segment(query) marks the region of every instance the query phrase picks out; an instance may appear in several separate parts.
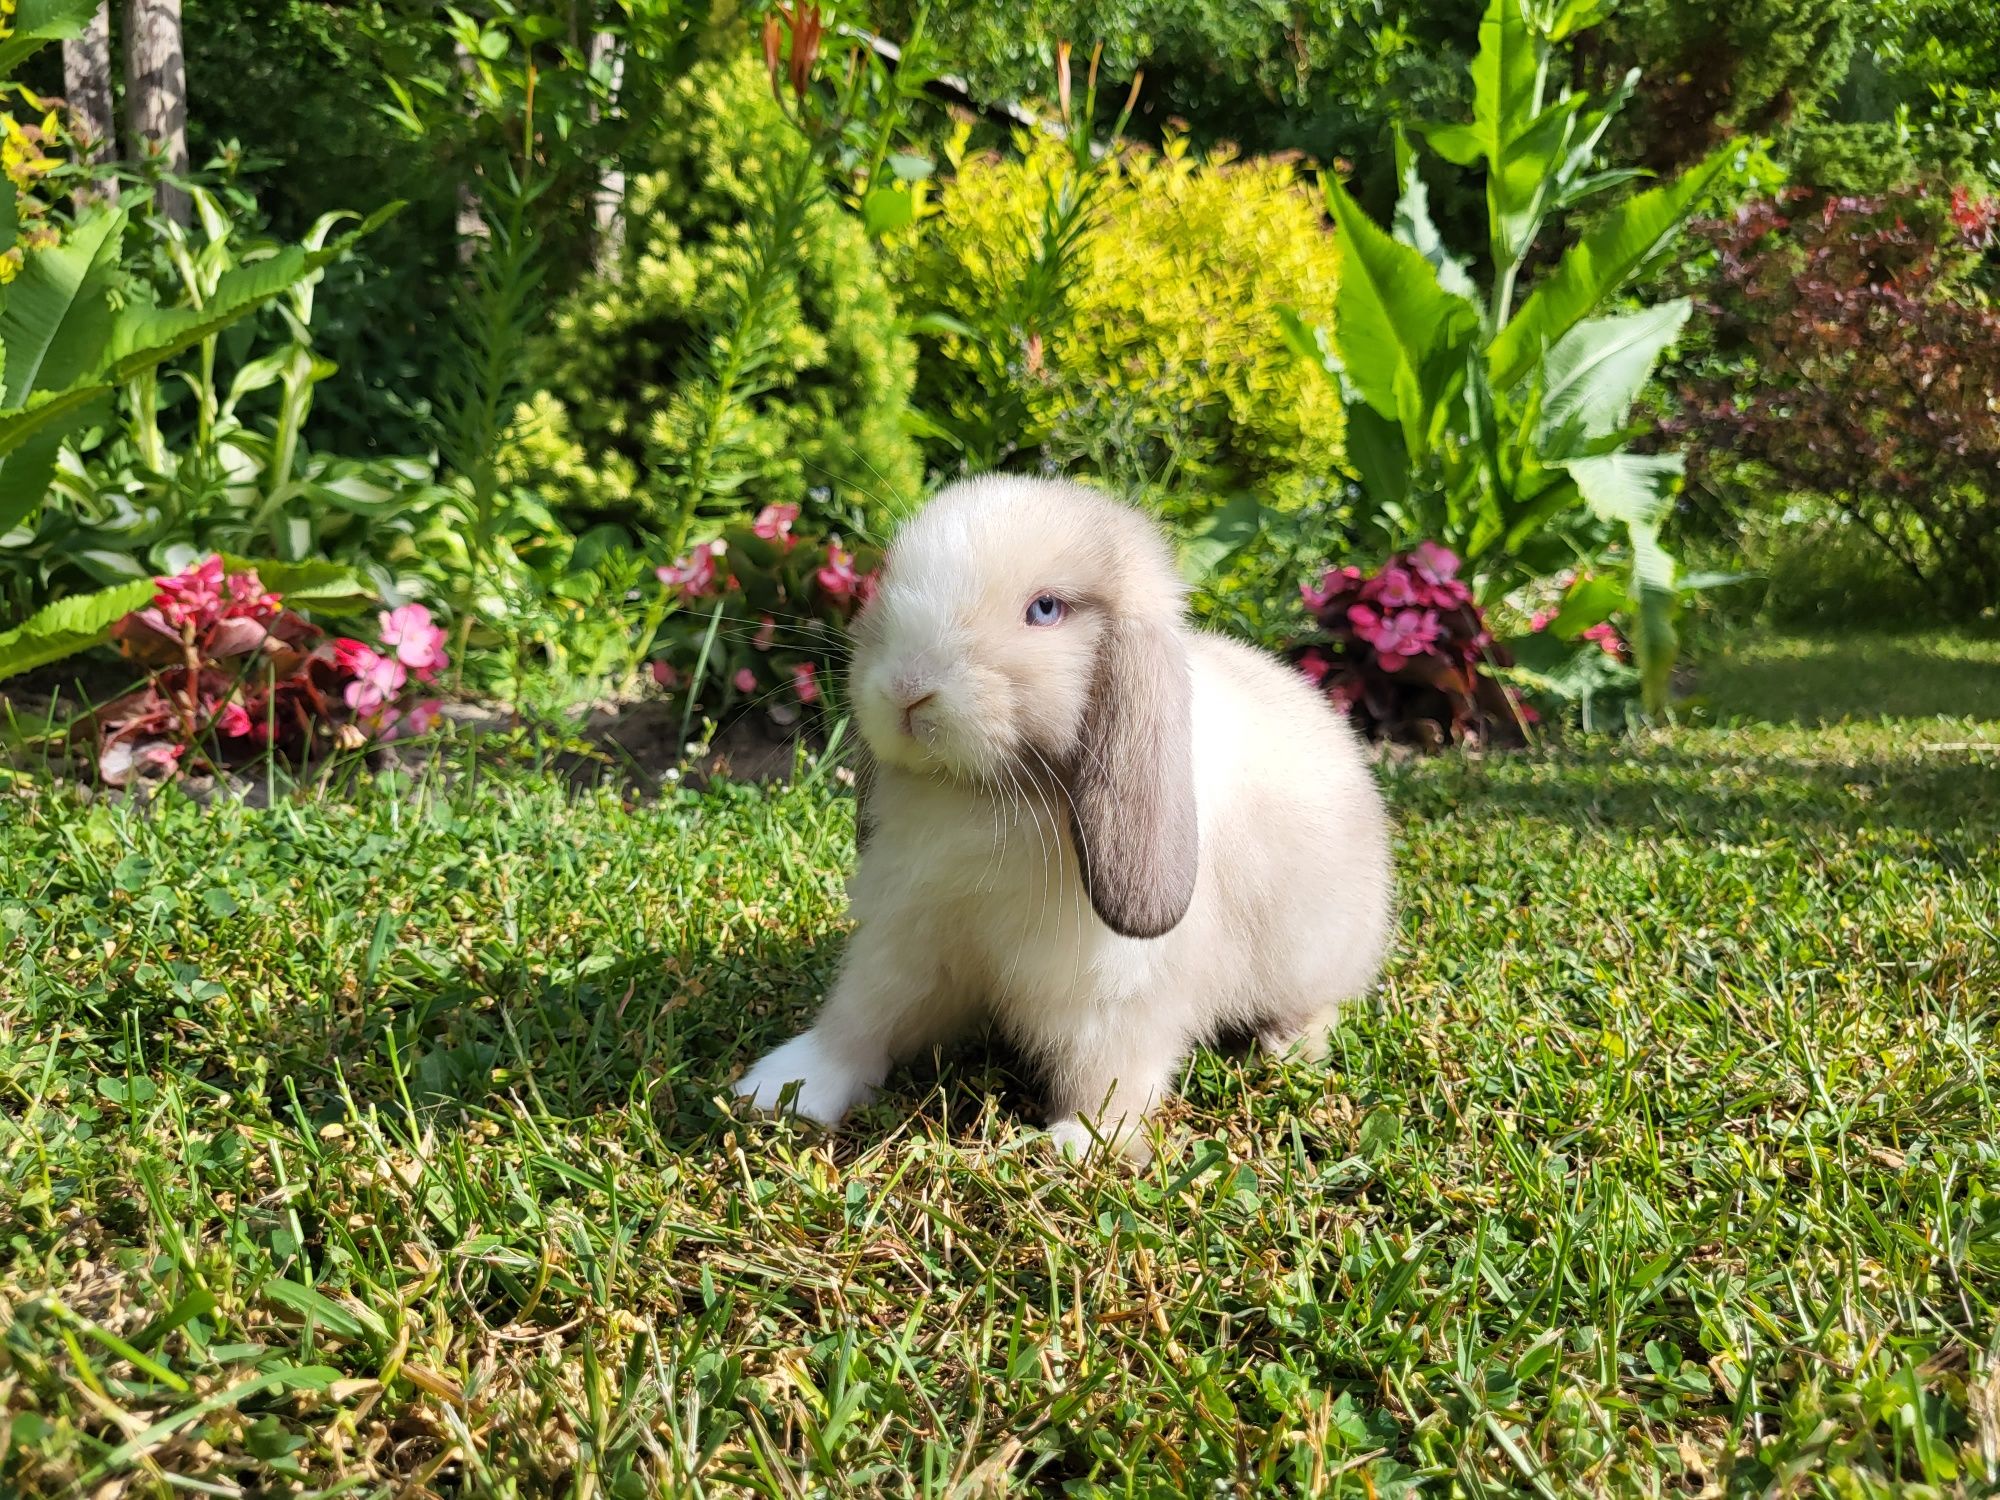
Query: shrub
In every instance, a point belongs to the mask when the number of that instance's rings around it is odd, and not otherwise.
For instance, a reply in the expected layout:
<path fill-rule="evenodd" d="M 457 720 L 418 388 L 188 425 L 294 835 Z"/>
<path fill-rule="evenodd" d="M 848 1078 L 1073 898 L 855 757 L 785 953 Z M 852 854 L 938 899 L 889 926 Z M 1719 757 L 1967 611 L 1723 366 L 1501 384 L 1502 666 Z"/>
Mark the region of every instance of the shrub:
<path fill-rule="evenodd" d="M 1708 306 L 1715 357 L 1681 382 L 1675 427 L 1692 436 L 1702 464 L 1713 472 L 1744 465 L 1757 485 L 1824 496 L 1927 594 L 1966 614 L 2000 605 L 2000 367 L 2000 316 L 1968 283 L 2000 223 L 2000 203 L 1976 201 L 1961 188 L 1948 196 L 1911 190 L 1887 196 L 1814 199 L 1800 192 L 1760 201 L 1705 229 L 1719 253 Z"/>
<path fill-rule="evenodd" d="M 1373 574 L 1351 565 L 1327 570 L 1318 583 L 1299 586 L 1316 626 L 1289 653 L 1296 666 L 1362 729 L 1373 736 L 1435 748 L 1445 744 L 1519 739 L 1522 710 L 1488 668 L 1509 666 L 1512 660 L 1497 646 L 1471 590 L 1458 575 L 1460 559 L 1449 550 L 1427 541 L 1406 554 L 1391 555 Z"/>
<path fill-rule="evenodd" d="M 159 578 L 151 605 L 122 617 L 110 631 L 122 654 L 152 669 L 146 683 L 87 716 L 80 728 L 96 736 L 98 770 L 108 784 L 121 785 L 136 777 L 166 777 L 199 763 L 219 768 L 280 750 L 301 758 L 316 750 L 426 732 L 438 708 L 434 701 L 410 702 L 412 684 L 430 684 L 447 664 L 443 634 L 421 605 L 405 605 L 380 615 L 380 649 L 349 637 L 331 641 L 264 587 L 256 571 L 227 572 L 222 557 L 211 555 L 175 576 Z"/>
<path fill-rule="evenodd" d="M 1215 497 L 1253 488 L 1286 505 L 1323 488 L 1340 463 L 1342 422 L 1337 395 L 1285 358 L 1277 342 L 1276 306 L 1287 301 L 1330 317 L 1339 275 L 1339 255 L 1316 207 L 1287 162 L 1193 155 L 1177 140 L 1159 154 L 1131 151 L 1103 168 L 1110 174 L 1076 247 L 1067 295 L 1050 326 L 992 328 L 989 313 L 1029 271 L 1052 181 L 1075 167 L 1061 143 L 1034 143 L 1021 160 L 982 158 L 963 162 L 926 234 L 905 252 L 906 300 L 952 321 L 925 340 L 919 390 L 974 465 L 1057 462 L 1126 483 L 1178 472 L 1178 490 Z M 1019 413 L 1010 430 L 976 440 L 968 435 L 999 409 Z"/>
<path fill-rule="evenodd" d="M 1658 537 L 1682 473 L 1678 455 L 1632 452 L 1632 408 L 1689 314 L 1686 300 L 1619 312 L 1633 281 L 1659 260 L 1727 161 L 1720 153 L 1678 180 L 1622 199 L 1516 303 L 1517 293 L 1548 219 L 1635 174 L 1591 169 L 1596 149 L 1624 97 L 1545 96 L 1555 47 L 1590 15 L 1575 5 L 1530 19 L 1520 0 L 1489 0 L 1475 64 L 1473 120 L 1427 127 L 1430 146 L 1455 166 L 1485 168 L 1491 284 L 1483 297 L 1430 218 L 1424 184 L 1398 138 L 1400 189 L 1392 237 L 1369 219 L 1339 182 L 1328 181 L 1328 201 L 1349 256 L 1330 340 L 1296 316 L 1286 325 L 1294 347 L 1344 393 L 1352 452 L 1376 540 L 1398 548 L 1428 537 L 1463 555 L 1488 603 L 1616 540 L 1627 556 L 1629 600 L 1650 709 L 1664 708 L 1675 641 L 1676 567 Z"/>
<path fill-rule="evenodd" d="M 509 481 L 540 485 L 555 502 L 586 514 L 619 516 L 671 532 L 680 503 L 676 480 L 706 441 L 710 417 L 685 379 L 711 329 L 727 326 L 749 279 L 757 276 L 786 180 L 806 181 L 809 144 L 784 117 L 756 60 L 700 65 L 670 91 L 657 130 L 659 160 L 630 186 L 623 250 L 610 273 L 589 277 L 560 307 L 538 355 L 545 391 L 532 404 L 506 465 Z M 709 486 L 751 505 L 798 504 L 821 530 L 880 517 L 879 507 L 854 507 L 855 494 L 886 504 L 914 493 L 921 476 L 914 447 L 903 430 L 913 364 L 888 288 L 862 229 L 822 192 L 800 203 L 796 274 L 775 286 L 773 309 L 759 330 L 766 374 L 722 419 L 731 423 L 727 470 Z"/>

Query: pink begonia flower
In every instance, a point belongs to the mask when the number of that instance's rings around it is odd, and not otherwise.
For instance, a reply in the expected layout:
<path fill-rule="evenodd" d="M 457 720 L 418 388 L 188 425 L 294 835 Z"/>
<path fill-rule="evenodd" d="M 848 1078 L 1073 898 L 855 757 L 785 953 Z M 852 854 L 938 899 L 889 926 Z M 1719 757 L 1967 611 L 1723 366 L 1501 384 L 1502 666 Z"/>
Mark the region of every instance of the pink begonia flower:
<path fill-rule="evenodd" d="M 1620 661 L 1624 659 L 1624 644 L 1615 627 L 1610 621 L 1604 621 L 1581 632 L 1579 639 L 1596 643 L 1606 655 Z"/>
<path fill-rule="evenodd" d="M 411 603 L 380 613 L 379 620 L 381 642 L 386 647 L 393 647 L 396 657 L 423 680 L 431 680 L 448 662 L 445 646 L 446 632 L 434 624 L 429 610 L 423 604 Z"/>
<path fill-rule="evenodd" d="M 228 738 L 242 738 L 252 733 L 254 725 L 243 703 L 231 700 L 222 710 L 216 722 L 221 734 Z"/>
<path fill-rule="evenodd" d="M 401 692 L 408 679 L 407 669 L 395 656 L 383 656 L 364 643 L 341 637 L 334 645 L 336 663 L 354 676 L 343 690 L 343 696 L 350 708 L 363 717 L 376 715 Z"/>
<path fill-rule="evenodd" d="M 1386 616 L 1362 603 L 1349 608 L 1348 618 L 1358 637 L 1376 649 L 1378 662 L 1384 671 L 1393 673 L 1401 670 L 1411 658 L 1429 653 L 1440 635 L 1436 613 L 1427 610 L 1405 609 Z"/>
<path fill-rule="evenodd" d="M 761 617 L 759 626 L 751 639 L 751 645 L 759 651 L 769 650 L 775 634 L 776 622 L 773 616 L 766 614 Z"/>
<path fill-rule="evenodd" d="M 752 525 L 753 534 L 765 540 L 781 541 L 788 550 L 797 541 L 791 534 L 791 528 L 800 515 L 800 507 L 796 504 L 767 504 L 757 513 Z"/>
<path fill-rule="evenodd" d="M 1426 591 L 1420 592 L 1418 580 L 1411 571 L 1397 562 L 1391 560 L 1378 575 L 1363 586 L 1360 594 L 1363 599 L 1388 609 L 1407 609 L 1427 602 Z"/>
<path fill-rule="evenodd" d="M 1421 543 L 1408 554 L 1409 562 L 1424 581 L 1435 585 L 1455 580 L 1461 561 L 1455 553 L 1435 542 L 1426 541 Z"/>
<path fill-rule="evenodd" d="M 816 666 L 808 662 L 795 665 L 792 670 L 796 695 L 801 702 L 810 704 L 819 701 L 820 691 L 816 678 Z"/>
<path fill-rule="evenodd" d="M 816 579 L 820 588 L 832 598 L 844 600 L 853 594 L 861 581 L 853 566 L 853 558 L 836 538 L 829 542 L 826 562 L 817 570 Z"/>
<path fill-rule="evenodd" d="M 854 597 L 858 605 L 866 605 L 876 596 L 879 584 L 879 570 L 857 576 Z"/>
<path fill-rule="evenodd" d="M 1319 686 L 1332 669 L 1332 665 L 1317 648 L 1310 648 L 1301 654 L 1296 663 L 1298 670 L 1302 672 L 1313 685 Z"/>
<path fill-rule="evenodd" d="M 680 680 L 679 674 L 671 663 L 663 660 L 655 660 L 650 665 L 650 673 L 656 684 L 663 689 L 670 691 L 679 686 Z"/>
<path fill-rule="evenodd" d="M 1349 712 L 1354 704 L 1363 696 L 1364 686 L 1358 677 L 1348 676 L 1337 680 L 1327 688 L 1326 693 L 1330 702 L 1343 713 Z"/>
<path fill-rule="evenodd" d="M 221 617 L 224 567 L 219 555 L 212 555 L 173 576 L 157 578 L 153 603 L 177 633 L 183 626 L 205 627 Z"/>
<path fill-rule="evenodd" d="M 257 573 L 252 569 L 227 576 L 226 583 L 229 600 L 225 613 L 228 618 L 267 619 L 276 616 L 281 610 L 281 601 L 278 595 L 265 589 Z"/>
<path fill-rule="evenodd" d="M 1308 583 L 1300 583 L 1300 593 L 1308 608 L 1316 614 L 1323 614 L 1330 604 L 1345 599 L 1359 591 L 1364 579 L 1359 568 L 1350 566 L 1326 570 L 1317 589 Z"/>
<path fill-rule="evenodd" d="M 679 588 L 687 598 L 701 598 L 712 590 L 716 581 L 716 561 L 726 550 L 726 541 L 718 540 L 695 547 L 690 554 L 677 559 L 674 563 L 657 569 L 656 575 L 668 588 Z"/>
<path fill-rule="evenodd" d="M 1531 633 L 1541 633 L 1558 617 L 1558 610 L 1551 608 L 1546 608 L 1535 612 L 1531 617 L 1529 623 L 1529 629 Z"/>
<path fill-rule="evenodd" d="M 740 669 L 734 674 L 733 683 L 739 693 L 748 694 L 756 690 L 757 682 L 754 672 L 746 667 Z"/>

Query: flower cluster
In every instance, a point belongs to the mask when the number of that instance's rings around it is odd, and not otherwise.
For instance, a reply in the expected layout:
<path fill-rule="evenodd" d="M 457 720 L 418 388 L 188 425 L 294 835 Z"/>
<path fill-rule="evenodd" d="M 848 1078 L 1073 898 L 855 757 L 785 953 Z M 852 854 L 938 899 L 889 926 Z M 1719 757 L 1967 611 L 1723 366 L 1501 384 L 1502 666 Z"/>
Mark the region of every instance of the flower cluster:
<path fill-rule="evenodd" d="M 1520 707 L 1486 668 L 1508 664 L 1460 572 L 1460 558 L 1443 546 L 1426 541 L 1409 552 L 1391 556 L 1372 574 L 1352 565 L 1328 569 L 1317 582 L 1299 586 L 1317 629 L 1295 645 L 1290 658 L 1316 687 L 1371 734 L 1429 744 L 1513 735 L 1521 722 Z"/>
<path fill-rule="evenodd" d="M 108 784 L 121 785 L 138 775 L 165 776 L 195 761 L 215 768 L 279 750 L 302 757 L 328 743 L 361 744 L 426 732 L 439 710 L 435 700 L 406 705 L 400 701 L 409 681 L 432 682 L 447 663 L 443 634 L 422 605 L 406 605 L 381 613 L 379 648 L 347 637 L 328 643 L 319 629 L 286 608 L 252 568 L 228 573 L 221 557 L 210 556 L 171 576 L 158 579 L 151 604 L 120 619 L 110 633 L 123 655 L 152 669 L 146 683 L 90 715 L 100 772 Z"/>
<path fill-rule="evenodd" d="M 795 534 L 800 506 L 773 503 L 757 511 L 750 524 L 703 543 L 655 571 L 674 605 L 704 602 L 705 607 L 675 609 L 660 630 L 651 673 L 656 684 L 669 693 L 686 694 L 716 710 L 735 704 L 770 703 L 773 716 L 786 721 L 823 699 L 828 667 L 841 651 L 846 622 L 876 594 L 879 555 L 871 548 L 848 546 L 838 537 L 815 543 Z M 713 631 L 709 628 L 718 606 L 722 616 Z"/>

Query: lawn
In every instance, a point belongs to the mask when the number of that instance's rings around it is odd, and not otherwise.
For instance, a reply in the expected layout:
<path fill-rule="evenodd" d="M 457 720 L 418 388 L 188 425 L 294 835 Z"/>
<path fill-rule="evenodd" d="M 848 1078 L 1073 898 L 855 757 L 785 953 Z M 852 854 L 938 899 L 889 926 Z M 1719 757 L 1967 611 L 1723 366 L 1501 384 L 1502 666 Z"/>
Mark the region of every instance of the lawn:
<path fill-rule="evenodd" d="M 906 1075 L 840 1135 L 728 1117 L 732 1071 L 808 1013 L 836 958 L 852 803 L 831 776 L 773 794 L 737 787 L 626 806 L 613 790 L 576 795 L 528 754 L 266 809 L 88 803 L 20 781 L 0 801 L 0 1424 L 0 1492 L 472 1494 L 1155 1493 L 1992 1493 L 2000 1466 L 2000 646 L 1778 640 L 1725 653 L 1703 683 L 1716 724 L 1482 762 L 1440 757 L 1387 772 L 1400 817 L 1405 936 L 1376 1004 L 1357 1008 L 1324 1067 L 1203 1053 L 1151 1167 L 1054 1165 L 1037 1146 L 1033 1081 L 980 1049 Z"/>

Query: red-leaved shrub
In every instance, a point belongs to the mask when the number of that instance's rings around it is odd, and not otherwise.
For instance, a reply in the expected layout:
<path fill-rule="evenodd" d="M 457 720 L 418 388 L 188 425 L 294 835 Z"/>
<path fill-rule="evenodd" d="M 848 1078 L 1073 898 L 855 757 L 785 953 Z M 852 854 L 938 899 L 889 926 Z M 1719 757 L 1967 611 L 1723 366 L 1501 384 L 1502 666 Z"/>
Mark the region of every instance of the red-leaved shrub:
<path fill-rule="evenodd" d="M 330 639 L 265 589 L 254 570 L 228 574 L 220 557 L 210 556 L 174 576 L 159 578 L 152 605 L 123 617 L 111 628 L 112 641 L 125 656 L 152 669 L 146 682 L 90 715 L 84 726 L 95 733 L 99 773 L 110 785 L 123 785 L 137 776 L 160 778 L 197 765 L 215 769 L 244 764 L 268 752 L 301 760 L 333 746 L 352 748 L 428 731 L 440 705 L 434 700 L 414 701 L 413 684 L 431 684 L 447 664 L 443 633 L 420 604 L 382 612 L 377 645 L 349 638 Z"/>
<path fill-rule="evenodd" d="M 1519 740 L 1525 709 L 1485 668 L 1512 665 L 1494 640 L 1468 586 L 1458 575 L 1460 560 L 1448 548 L 1426 541 L 1408 553 L 1391 556 L 1372 574 L 1351 565 L 1327 570 L 1317 585 L 1301 584 L 1301 594 L 1318 628 L 1295 644 L 1289 659 L 1370 736 L 1425 746 Z"/>

